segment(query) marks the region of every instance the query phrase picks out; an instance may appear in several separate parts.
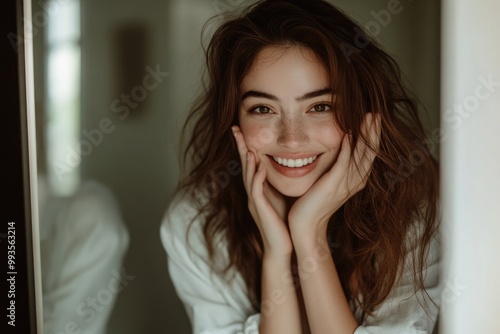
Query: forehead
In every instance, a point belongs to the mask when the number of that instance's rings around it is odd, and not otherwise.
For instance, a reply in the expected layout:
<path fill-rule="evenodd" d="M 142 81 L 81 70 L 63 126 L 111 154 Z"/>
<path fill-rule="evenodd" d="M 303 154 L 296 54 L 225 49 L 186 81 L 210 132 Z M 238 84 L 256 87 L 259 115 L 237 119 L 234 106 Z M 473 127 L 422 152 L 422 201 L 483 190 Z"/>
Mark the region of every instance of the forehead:
<path fill-rule="evenodd" d="M 317 89 L 329 87 L 328 74 L 323 64 L 311 49 L 295 46 L 284 47 L 276 46 L 264 48 L 258 53 L 250 70 L 243 79 L 241 87 L 243 94 L 245 91 L 257 89 L 271 92 L 275 92 L 281 88 L 287 90 L 292 90 L 296 92 L 309 91 L 312 89 Z"/>

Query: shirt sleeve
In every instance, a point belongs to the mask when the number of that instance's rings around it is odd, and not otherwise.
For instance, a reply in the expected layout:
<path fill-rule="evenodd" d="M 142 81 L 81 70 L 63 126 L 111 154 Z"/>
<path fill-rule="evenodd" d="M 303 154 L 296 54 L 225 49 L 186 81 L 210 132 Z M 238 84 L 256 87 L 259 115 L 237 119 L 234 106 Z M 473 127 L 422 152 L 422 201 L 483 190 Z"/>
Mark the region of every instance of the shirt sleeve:
<path fill-rule="evenodd" d="M 252 314 L 250 303 L 241 284 L 229 284 L 226 280 L 214 273 L 211 267 L 203 238 L 201 234 L 200 221 L 196 220 L 189 229 L 188 226 L 195 214 L 195 210 L 188 205 L 174 200 L 167 213 L 161 228 L 161 238 L 168 257 L 168 267 L 171 279 L 178 295 L 184 305 L 193 328 L 193 333 L 198 334 L 259 334 L 260 314 Z M 189 238 L 185 237 L 189 232 Z"/>
<path fill-rule="evenodd" d="M 412 270 L 413 262 L 413 254 L 418 254 L 413 246 L 407 254 L 405 264 L 405 268 L 401 277 L 398 282 L 382 305 L 355 330 L 354 334 L 398 334 L 402 333 L 409 334 L 417 333 L 421 334 L 433 332 L 438 314 L 441 290 L 441 286 L 439 282 L 439 252 L 440 244 L 435 236 L 430 244 L 424 272 L 424 284 L 426 291 L 421 290 L 415 291 L 415 283 Z"/>

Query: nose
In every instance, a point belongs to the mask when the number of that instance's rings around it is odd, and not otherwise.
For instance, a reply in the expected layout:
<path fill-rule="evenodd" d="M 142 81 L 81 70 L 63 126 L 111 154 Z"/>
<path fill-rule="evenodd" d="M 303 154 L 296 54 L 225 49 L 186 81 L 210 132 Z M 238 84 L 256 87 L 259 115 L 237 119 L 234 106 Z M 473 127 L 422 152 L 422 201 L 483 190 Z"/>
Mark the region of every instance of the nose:
<path fill-rule="evenodd" d="M 308 143 L 309 142 L 309 138 L 307 134 L 307 125 L 304 121 L 299 118 L 295 117 L 288 117 L 281 120 L 278 125 L 278 137 L 277 141 L 279 145 L 292 149 L 297 148 Z"/>

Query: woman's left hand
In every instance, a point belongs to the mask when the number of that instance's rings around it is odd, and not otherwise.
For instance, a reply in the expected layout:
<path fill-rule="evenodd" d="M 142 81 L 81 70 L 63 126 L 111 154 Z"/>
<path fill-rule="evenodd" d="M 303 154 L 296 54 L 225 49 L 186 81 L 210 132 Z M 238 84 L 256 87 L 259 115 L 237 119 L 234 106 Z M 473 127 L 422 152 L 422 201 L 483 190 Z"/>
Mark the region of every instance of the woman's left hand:
<path fill-rule="evenodd" d="M 324 174 L 311 188 L 294 203 L 288 215 L 289 226 L 292 237 L 295 235 L 301 239 L 306 235 L 313 233 L 315 235 L 324 235 L 330 217 L 352 196 L 364 188 L 370 174 L 372 165 L 379 148 L 381 127 L 380 122 L 380 116 L 367 112 L 360 129 L 369 142 L 369 145 L 361 139 L 357 143 L 354 153 L 351 159 L 351 150 L 350 135 L 346 134 L 343 139 L 340 153 L 337 160 L 329 171 Z"/>

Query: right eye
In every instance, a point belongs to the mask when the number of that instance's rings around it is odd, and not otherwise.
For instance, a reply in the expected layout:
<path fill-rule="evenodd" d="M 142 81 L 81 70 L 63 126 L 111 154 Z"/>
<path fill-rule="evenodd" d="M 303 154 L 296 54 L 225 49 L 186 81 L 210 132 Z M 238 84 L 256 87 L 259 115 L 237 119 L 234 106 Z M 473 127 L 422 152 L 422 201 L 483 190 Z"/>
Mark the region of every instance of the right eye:
<path fill-rule="evenodd" d="M 254 108 L 253 108 L 249 111 L 250 113 L 263 114 L 270 114 L 272 112 L 270 108 L 265 106 L 258 106 Z"/>

